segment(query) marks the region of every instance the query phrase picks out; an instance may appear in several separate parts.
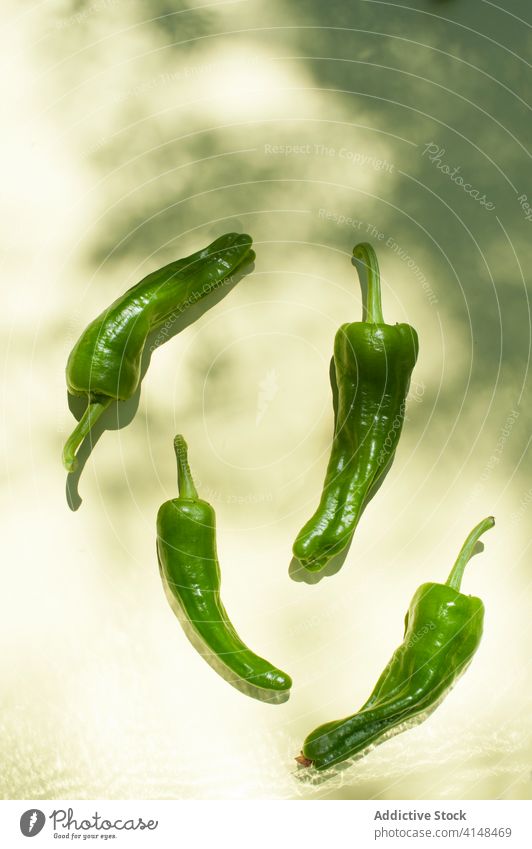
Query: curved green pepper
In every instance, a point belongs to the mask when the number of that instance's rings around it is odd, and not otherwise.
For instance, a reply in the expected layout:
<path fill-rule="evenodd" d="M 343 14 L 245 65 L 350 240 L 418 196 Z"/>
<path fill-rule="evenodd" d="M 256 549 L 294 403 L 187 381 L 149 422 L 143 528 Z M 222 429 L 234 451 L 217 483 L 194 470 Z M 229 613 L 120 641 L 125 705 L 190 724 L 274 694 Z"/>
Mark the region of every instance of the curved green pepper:
<path fill-rule="evenodd" d="M 141 377 L 141 359 L 148 334 L 160 328 L 207 295 L 238 271 L 253 261 L 255 256 L 251 248 L 252 238 L 245 234 L 227 233 L 202 250 L 187 257 L 173 262 L 150 274 L 119 297 L 86 328 L 69 355 L 66 373 L 69 394 L 88 396 L 88 405 L 81 419 L 64 446 L 63 462 L 68 472 L 74 472 L 77 466 L 76 452 L 82 441 L 111 402 L 130 398 L 138 388 Z"/>
<path fill-rule="evenodd" d="M 294 555 L 308 571 L 321 571 L 332 558 L 349 545 L 363 510 L 391 465 L 403 425 L 406 398 L 418 352 L 418 338 L 415 329 L 407 324 L 386 325 L 382 315 L 379 268 L 375 252 L 369 243 L 361 243 L 354 248 L 353 256 L 365 264 L 368 271 L 368 292 L 364 321 L 341 325 L 336 335 L 331 373 L 335 418 L 333 444 L 320 503 L 316 512 L 300 531 L 293 548 Z"/>
<path fill-rule="evenodd" d="M 164 503 L 159 510 L 157 520 L 157 549 L 161 576 L 170 605 L 180 620 L 188 637 L 202 655 L 229 683 L 247 694 L 265 701 L 280 702 L 288 698 L 292 682 L 289 676 L 252 651 L 243 643 L 231 623 L 220 597 L 221 574 L 216 551 L 215 513 L 211 505 L 199 499 L 188 464 L 186 442 L 179 434 L 174 441 L 178 470 L 179 497 Z"/>
<path fill-rule="evenodd" d="M 360 710 L 352 716 L 320 726 L 306 738 L 301 756 L 295 760 L 306 766 L 312 765 L 320 771 L 357 754 L 407 728 L 419 723 L 434 710 L 469 664 L 480 643 L 483 628 L 484 606 L 481 599 L 460 593 L 460 587 L 464 569 L 474 552 L 480 536 L 495 524 L 492 516 L 481 521 L 470 533 L 445 584 L 427 583 L 420 586 L 412 599 L 405 621 L 404 642 L 394 653 L 370 697 Z"/>

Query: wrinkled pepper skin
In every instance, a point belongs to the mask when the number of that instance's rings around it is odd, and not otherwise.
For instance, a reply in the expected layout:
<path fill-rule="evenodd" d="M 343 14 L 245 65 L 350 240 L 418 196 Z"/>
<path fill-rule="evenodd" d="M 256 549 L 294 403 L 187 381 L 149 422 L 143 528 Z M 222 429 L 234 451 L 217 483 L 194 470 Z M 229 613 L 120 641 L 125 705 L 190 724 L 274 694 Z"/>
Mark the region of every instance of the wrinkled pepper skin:
<path fill-rule="evenodd" d="M 473 553 L 479 537 L 495 523 L 490 516 L 475 527 L 467 539 L 446 584 L 426 583 L 419 587 L 412 600 L 406 617 L 403 643 L 395 652 L 378 681 L 370 697 L 358 712 L 346 718 L 322 725 L 306 738 L 298 762 L 306 766 L 312 765 L 320 771 L 366 750 L 372 744 L 381 742 L 396 733 L 421 722 L 440 702 L 469 664 L 479 645 L 483 631 L 484 605 L 480 599 L 460 593 L 460 583 L 465 566 Z"/>
<path fill-rule="evenodd" d="M 403 426 L 405 407 L 412 372 L 418 356 L 418 338 L 415 329 L 407 324 L 388 325 L 384 323 L 380 303 L 380 282 L 376 255 L 370 244 L 362 243 L 354 248 L 353 255 L 362 260 L 368 269 L 368 301 L 365 321 L 341 325 L 336 335 L 331 376 L 335 414 L 333 443 L 320 503 L 315 513 L 301 530 L 294 544 L 293 554 L 308 571 L 320 572 L 332 558 L 344 550 L 350 543 L 363 510 L 392 463 Z"/>
<path fill-rule="evenodd" d="M 68 472 L 75 471 L 77 464 L 75 453 L 84 438 L 111 401 L 128 400 L 136 391 L 140 383 L 142 354 L 148 335 L 182 313 L 207 295 L 235 273 L 253 262 L 255 255 L 251 248 L 252 238 L 245 234 L 227 233 L 200 251 L 170 264 L 150 274 L 128 290 L 88 325 L 69 355 L 66 370 L 67 387 L 70 394 L 88 397 L 89 404 L 81 420 L 64 447 L 63 462 Z"/>
<path fill-rule="evenodd" d="M 271 702 L 283 701 L 288 697 L 292 682 L 289 676 L 249 649 L 240 638 L 230 621 L 220 595 L 221 576 L 216 547 L 215 513 L 211 505 L 199 498 L 191 477 L 187 456 L 187 447 L 183 437 L 177 436 L 174 443 L 178 465 L 179 497 L 164 503 L 159 510 L 157 520 L 157 549 L 161 576 L 170 604 L 184 625 L 187 635 L 209 663 L 229 682 L 249 695 Z"/>

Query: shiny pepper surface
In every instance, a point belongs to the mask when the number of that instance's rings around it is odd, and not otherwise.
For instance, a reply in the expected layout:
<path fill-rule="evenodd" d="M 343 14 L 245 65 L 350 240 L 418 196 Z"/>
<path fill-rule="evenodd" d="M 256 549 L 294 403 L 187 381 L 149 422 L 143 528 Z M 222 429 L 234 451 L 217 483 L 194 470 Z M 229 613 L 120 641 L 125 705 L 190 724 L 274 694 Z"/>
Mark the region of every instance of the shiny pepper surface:
<path fill-rule="evenodd" d="M 495 524 L 492 516 L 478 524 L 468 536 L 446 583 L 427 583 L 420 586 L 413 598 L 406 616 L 403 643 L 395 652 L 378 681 L 370 697 L 358 712 L 346 718 L 324 724 L 311 733 L 305 740 L 301 756 L 296 759 L 301 764 L 322 770 L 366 750 L 371 746 L 422 721 L 434 710 L 469 664 L 479 645 L 483 631 L 484 605 L 479 598 L 466 595 L 459 591 L 464 570 L 482 534 Z"/>
<path fill-rule="evenodd" d="M 264 701 L 279 703 L 288 698 L 292 682 L 289 676 L 249 649 L 240 638 L 230 621 L 220 596 L 221 576 L 216 547 L 215 513 L 211 505 L 199 498 L 189 469 L 185 439 L 178 435 L 174 442 L 178 466 L 179 498 L 165 502 L 159 510 L 157 521 L 157 549 L 161 576 L 170 605 L 178 617 L 190 641 L 210 665 L 231 684 L 246 694 Z"/>
<path fill-rule="evenodd" d="M 353 255 L 367 267 L 368 289 L 364 321 L 341 325 L 336 335 L 331 373 L 335 419 L 332 449 L 320 503 L 316 512 L 300 531 L 293 548 L 294 555 L 307 570 L 318 572 L 349 545 L 363 511 L 393 461 L 404 421 L 406 400 L 412 372 L 418 356 L 418 338 L 415 329 L 407 324 L 386 325 L 382 315 L 379 269 L 375 253 L 370 244 L 363 243 L 355 247 Z"/>
<path fill-rule="evenodd" d="M 170 264 L 150 274 L 128 290 L 107 309 L 88 325 L 71 352 L 67 364 L 66 373 L 68 392 L 73 395 L 88 396 L 88 405 L 80 421 L 64 446 L 63 461 L 67 471 L 72 472 L 77 468 L 76 451 L 95 423 L 112 401 L 129 399 L 136 391 L 140 383 L 142 355 L 148 335 L 176 318 L 254 260 L 251 237 L 245 234 L 227 233 L 200 251 Z"/>

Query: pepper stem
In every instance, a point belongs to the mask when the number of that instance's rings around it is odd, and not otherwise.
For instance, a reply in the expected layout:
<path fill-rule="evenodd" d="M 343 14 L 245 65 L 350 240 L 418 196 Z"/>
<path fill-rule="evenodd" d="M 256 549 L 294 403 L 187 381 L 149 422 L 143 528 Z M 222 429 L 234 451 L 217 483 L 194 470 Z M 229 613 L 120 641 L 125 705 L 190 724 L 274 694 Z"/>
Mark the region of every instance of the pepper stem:
<path fill-rule="evenodd" d="M 460 591 L 460 587 L 465 568 L 467 564 L 475 552 L 475 547 L 480 537 L 488 530 L 494 526 L 495 522 L 494 517 L 490 516 L 481 521 L 470 533 L 464 543 L 456 561 L 446 582 L 446 584 L 457 591 Z"/>
<path fill-rule="evenodd" d="M 381 295 L 380 272 L 377 257 L 374 249 L 370 243 L 364 242 L 356 245 L 353 250 L 353 257 L 361 262 L 366 267 L 367 281 L 367 295 L 366 302 L 363 309 L 363 321 L 375 324 L 383 324 L 384 320 L 382 310 Z M 360 280 L 360 269 L 357 267 Z"/>
<path fill-rule="evenodd" d="M 76 471 L 78 464 L 76 453 L 83 440 L 88 434 L 94 425 L 111 402 L 113 398 L 109 398 L 103 401 L 93 401 L 89 403 L 77 425 L 65 444 L 63 450 L 63 464 L 68 473 L 72 473 Z"/>
<path fill-rule="evenodd" d="M 186 499 L 193 500 L 198 500 L 198 494 L 192 476 L 188 461 L 188 447 L 183 435 L 176 435 L 174 439 L 174 448 L 177 460 L 179 497 Z"/>

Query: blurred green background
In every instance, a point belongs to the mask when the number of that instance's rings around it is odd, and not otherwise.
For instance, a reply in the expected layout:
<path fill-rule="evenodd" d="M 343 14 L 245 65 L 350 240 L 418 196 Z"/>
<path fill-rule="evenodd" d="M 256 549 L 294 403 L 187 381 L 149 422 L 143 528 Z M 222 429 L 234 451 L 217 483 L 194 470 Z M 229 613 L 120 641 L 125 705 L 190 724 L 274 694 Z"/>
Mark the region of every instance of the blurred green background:
<path fill-rule="evenodd" d="M 27 4 L 3 3 L 3 291 L 3 477 L 1 793 L 4 798 L 510 798 L 531 798 L 532 776 L 530 644 L 531 640 L 530 309 L 527 287 L 531 256 L 530 71 L 532 16 L 527 0 L 515 0 L 507 10 L 488 0 L 333 1 L 290 4 L 261 0 L 210 3 L 121 0 Z M 288 578 L 292 539 L 317 503 L 330 447 L 332 422 L 328 367 L 336 327 L 361 316 L 360 289 L 349 258 L 355 242 L 368 239 L 379 249 L 386 321 L 408 321 L 418 329 L 421 344 L 403 434 L 393 470 L 365 514 L 342 572 L 313 586 Z M 127 427 L 104 432 L 68 501 L 59 453 L 74 421 L 67 405 L 64 368 L 68 352 L 87 322 L 143 275 L 233 229 L 252 233 L 257 253 L 255 271 L 188 329 L 154 353 L 135 417 Z M 463 590 L 482 597 L 487 609 L 485 636 L 471 669 L 428 722 L 386 743 L 360 762 L 316 785 L 300 779 L 293 760 L 306 734 L 320 723 L 353 711 L 364 701 L 402 635 L 403 615 L 419 583 L 444 579 L 468 530 L 490 512 L 498 522 L 466 576 Z M 217 509 L 224 603 L 245 641 L 294 677 L 291 701 L 274 707 L 247 699 L 216 676 L 188 644 L 164 598 L 155 555 L 155 517 L 160 502 L 177 494 L 171 437 L 183 431 L 201 492 Z"/>

